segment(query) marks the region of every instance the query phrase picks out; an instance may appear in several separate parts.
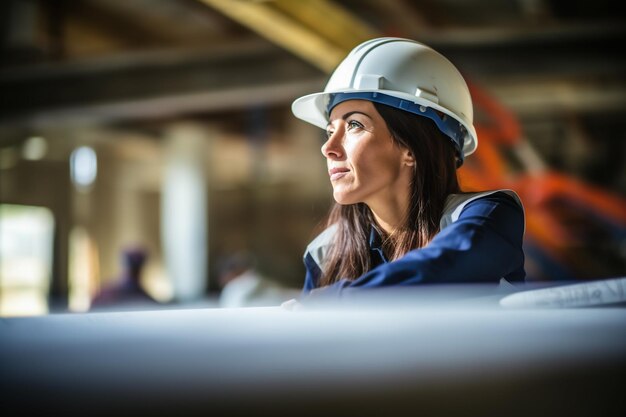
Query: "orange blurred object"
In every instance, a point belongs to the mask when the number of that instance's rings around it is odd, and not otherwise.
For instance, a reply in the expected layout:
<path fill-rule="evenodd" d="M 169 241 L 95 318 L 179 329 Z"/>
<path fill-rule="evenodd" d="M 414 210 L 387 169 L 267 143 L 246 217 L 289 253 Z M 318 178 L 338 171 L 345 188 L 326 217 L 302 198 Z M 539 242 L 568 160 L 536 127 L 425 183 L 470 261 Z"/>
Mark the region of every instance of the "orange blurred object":
<path fill-rule="evenodd" d="M 550 169 L 535 152 L 523 136 L 521 126 L 513 113 L 475 84 L 469 83 L 475 109 L 475 125 L 478 135 L 479 147 L 458 172 L 463 190 L 470 191 L 490 189 L 514 189 L 523 201 L 526 213 L 525 249 L 527 258 L 527 281 L 598 279 L 626 274 L 626 261 L 624 257 L 624 243 L 626 239 L 626 200 L 622 197 L 580 180 Z"/>

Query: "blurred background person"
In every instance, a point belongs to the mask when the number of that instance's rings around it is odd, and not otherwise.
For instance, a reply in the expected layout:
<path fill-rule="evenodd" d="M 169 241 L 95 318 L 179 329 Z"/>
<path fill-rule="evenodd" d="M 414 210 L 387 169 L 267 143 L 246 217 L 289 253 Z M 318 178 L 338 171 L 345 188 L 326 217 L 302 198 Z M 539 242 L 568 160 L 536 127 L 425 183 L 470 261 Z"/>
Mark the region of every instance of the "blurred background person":
<path fill-rule="evenodd" d="M 123 250 L 121 255 L 122 271 L 120 277 L 102 288 L 92 301 L 91 310 L 101 310 L 138 309 L 153 308 L 160 304 L 142 287 L 141 280 L 142 274 L 148 255 L 146 250 L 140 247 L 130 247 Z"/>

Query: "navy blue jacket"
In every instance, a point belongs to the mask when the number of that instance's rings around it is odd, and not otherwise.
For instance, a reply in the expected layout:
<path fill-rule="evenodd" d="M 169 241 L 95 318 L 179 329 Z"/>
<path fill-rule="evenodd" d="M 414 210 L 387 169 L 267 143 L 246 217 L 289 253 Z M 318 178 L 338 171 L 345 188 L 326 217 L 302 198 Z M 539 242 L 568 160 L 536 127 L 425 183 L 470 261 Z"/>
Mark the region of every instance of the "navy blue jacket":
<path fill-rule="evenodd" d="M 373 227 L 369 240 L 372 269 L 355 280 L 342 279 L 317 291 L 329 295 L 340 295 L 345 288 L 369 288 L 406 285 L 442 283 L 498 283 L 502 277 L 510 282 L 521 282 L 525 277 L 522 243 L 525 225 L 523 206 L 517 195 L 509 189 L 481 193 L 458 194 L 448 197 L 440 224 L 440 231 L 427 246 L 409 252 L 401 258 L 391 262 L 387 260 L 382 250 L 380 237 Z M 304 257 L 306 272 L 303 295 L 318 287 L 325 253 L 331 244 L 335 229 L 332 225 L 310 243 Z"/>

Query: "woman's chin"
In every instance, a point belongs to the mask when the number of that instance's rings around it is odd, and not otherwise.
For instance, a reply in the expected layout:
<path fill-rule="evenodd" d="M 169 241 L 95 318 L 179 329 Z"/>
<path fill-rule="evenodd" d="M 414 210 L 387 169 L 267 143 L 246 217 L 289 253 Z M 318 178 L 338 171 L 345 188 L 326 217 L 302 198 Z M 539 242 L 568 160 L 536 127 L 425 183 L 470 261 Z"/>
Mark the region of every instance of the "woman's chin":
<path fill-rule="evenodd" d="M 359 201 L 357 201 L 344 193 L 338 192 L 334 192 L 333 194 L 334 200 L 335 200 L 337 204 L 344 205 L 348 205 L 355 204 Z"/>

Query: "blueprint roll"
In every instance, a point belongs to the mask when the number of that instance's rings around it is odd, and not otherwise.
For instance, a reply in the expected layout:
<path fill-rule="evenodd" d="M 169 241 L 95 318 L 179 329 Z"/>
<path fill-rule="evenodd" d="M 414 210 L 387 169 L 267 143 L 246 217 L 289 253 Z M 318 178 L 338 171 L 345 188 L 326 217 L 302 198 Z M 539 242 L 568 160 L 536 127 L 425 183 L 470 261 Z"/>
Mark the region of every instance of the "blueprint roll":
<path fill-rule="evenodd" d="M 570 308 L 622 303 L 626 302 L 626 277 L 599 280 L 532 290 L 522 291 L 503 297 L 500 301 L 500 306 L 508 308 Z"/>

